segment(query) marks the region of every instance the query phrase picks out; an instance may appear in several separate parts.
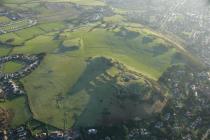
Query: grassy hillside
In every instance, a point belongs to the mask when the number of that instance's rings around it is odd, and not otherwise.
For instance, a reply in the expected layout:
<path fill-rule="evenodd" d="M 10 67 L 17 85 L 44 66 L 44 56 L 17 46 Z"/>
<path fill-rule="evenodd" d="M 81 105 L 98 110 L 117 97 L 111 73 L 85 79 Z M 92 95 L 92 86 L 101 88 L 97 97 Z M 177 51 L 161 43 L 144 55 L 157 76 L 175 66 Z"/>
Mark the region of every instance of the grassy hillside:
<path fill-rule="evenodd" d="M 57 126 L 62 127 L 63 121 L 62 123 L 63 115 L 63 109 L 61 109 L 63 106 L 60 102 L 61 97 L 66 97 L 66 95 L 69 90 L 75 83 L 84 70 L 85 66 L 85 63 L 77 58 L 73 58 L 65 56 L 59 55 L 47 55 L 44 61 L 38 69 L 32 74 L 23 80 L 24 85 L 29 97 L 29 104 L 31 108 L 33 114 L 36 119 L 43 121 L 47 123 L 53 124 Z M 67 102 L 71 103 L 71 99 Z M 78 104 L 82 103 L 83 102 L 78 102 Z"/>
<path fill-rule="evenodd" d="M 21 53 L 26 54 L 34 54 L 43 52 L 47 53 L 46 57 L 39 67 L 30 75 L 22 80 L 29 99 L 29 105 L 34 118 L 62 129 L 64 116 L 67 116 L 67 126 L 81 126 L 98 125 L 102 122 L 107 122 L 112 123 L 118 120 L 132 119 L 136 117 L 144 117 L 154 112 L 159 112 L 165 103 L 164 98 L 165 94 L 163 95 L 158 92 L 158 84 L 155 82 L 168 67 L 174 64 L 184 63 L 188 63 L 188 59 L 181 51 L 168 41 L 157 37 L 152 31 L 142 28 L 135 28 L 121 25 L 114 29 L 107 27 L 97 27 L 93 26 L 77 28 L 73 31 L 65 30 L 61 33 L 51 30 L 49 25 L 46 29 L 42 25 L 38 25 L 44 29 L 42 30 L 36 27 L 19 31 L 15 33 L 23 42 L 23 46 L 13 48 L 11 54 Z M 137 72 L 137 77 L 141 77 L 140 79 L 126 82 L 120 82 L 123 78 L 124 74 L 129 69 L 128 75 Z M 98 56 L 104 56 L 113 59 L 123 65 L 123 71 L 118 67 L 108 65 L 110 59 L 94 58 Z M 137 92 L 139 100 L 137 103 L 132 96 L 123 96 L 119 99 L 117 89 L 128 94 Z M 144 81 L 149 78 L 151 89 L 144 88 L 149 83 Z M 36 31 L 27 36 L 25 35 L 29 30 Z M 0 36 L 6 40 L 6 35 Z M 136 92 L 131 90 L 136 88 Z M 183 56 L 181 58 L 176 55 Z M 157 87 L 155 88 L 156 83 Z"/>
<path fill-rule="evenodd" d="M 60 36 L 64 37 L 64 40 L 68 40 L 72 39 L 79 38 L 82 45 L 79 50 L 70 52 L 66 52 L 66 54 L 75 56 L 80 57 L 89 57 L 97 55 L 103 55 L 108 56 L 114 58 L 135 69 L 139 71 L 153 79 L 158 79 L 164 70 L 174 62 L 182 64 L 183 60 L 176 60 L 177 58 L 175 56 L 179 51 L 169 43 L 162 39 L 158 38 L 151 33 L 145 32 L 144 30 L 138 31 L 134 31 L 128 30 L 124 28 L 120 28 L 116 30 L 109 30 L 101 28 L 96 28 L 90 32 L 86 29 L 79 29 L 72 32 L 65 32 Z"/>
<path fill-rule="evenodd" d="M 157 81 L 167 68 L 175 64 L 194 64 L 194 61 L 189 53 L 176 43 L 164 36 L 140 25 L 128 22 L 123 15 L 124 11 L 120 11 L 120 9 L 113 9 L 114 12 L 119 14 L 114 15 L 106 11 L 106 7 L 104 2 L 96 0 L 44 0 L 40 6 L 40 1 L 26 0 L 21 0 L 17 2 L 14 0 L 4 0 L 4 4 L 8 7 L 20 11 L 32 11 L 37 14 L 36 16 L 38 24 L 32 27 L 1 35 L 0 36 L 0 56 L 15 54 L 31 54 L 46 53 L 45 57 L 38 68 L 28 76 L 21 80 L 27 93 L 29 106 L 26 103 L 25 98 L 18 98 L 4 103 L 0 103 L 0 107 L 13 110 L 13 117 L 11 124 L 16 125 L 23 123 L 31 117 L 48 124 L 61 128 L 63 128 L 64 124 L 63 120 L 67 120 L 66 127 L 79 126 L 88 126 L 115 123 L 119 121 L 132 119 L 146 117 L 156 112 L 160 112 L 164 106 L 166 101 L 167 92 L 163 90 Z M 97 21 L 87 21 L 97 15 L 91 16 L 100 10 L 102 6 L 109 16 L 105 16 Z M 22 66 L 15 63 L 9 63 L 4 66 L 3 72 L 12 72 L 17 70 Z M 9 23 L 9 19 L 1 16 L 0 21 Z M 32 115 L 28 110 L 26 110 L 30 107 Z"/>
<path fill-rule="evenodd" d="M 164 96 L 146 79 L 139 74 L 133 74 L 126 69 L 126 67 L 119 63 L 103 57 L 96 58 L 83 62 L 80 60 L 75 61 L 75 58 L 49 55 L 45 60 L 38 70 L 37 70 L 31 75 L 23 80 L 25 86 L 28 93 L 31 109 L 34 116 L 37 119 L 55 126 L 61 128 L 63 127 L 63 120 L 66 116 L 68 127 L 74 126 L 88 126 L 97 125 L 110 120 L 118 120 L 131 119 L 135 117 L 144 117 L 154 112 L 159 112 L 164 105 Z M 131 86 L 138 87 L 136 93 L 129 92 Z M 147 94 L 140 90 L 142 87 L 149 92 Z M 128 81 L 124 79 L 126 76 L 131 77 Z M 151 88 L 146 88 L 146 85 L 151 86 Z M 156 109 L 155 104 L 160 107 Z M 139 100 L 135 100 L 134 98 L 139 98 Z M 122 90 L 120 94 L 118 90 Z M 129 111 L 131 113 L 123 113 Z M 28 81 L 34 81 L 32 83 Z M 141 109 L 141 112 L 137 111 Z M 110 115 L 106 115 L 107 112 Z M 118 112 L 118 114 L 114 113 Z"/>

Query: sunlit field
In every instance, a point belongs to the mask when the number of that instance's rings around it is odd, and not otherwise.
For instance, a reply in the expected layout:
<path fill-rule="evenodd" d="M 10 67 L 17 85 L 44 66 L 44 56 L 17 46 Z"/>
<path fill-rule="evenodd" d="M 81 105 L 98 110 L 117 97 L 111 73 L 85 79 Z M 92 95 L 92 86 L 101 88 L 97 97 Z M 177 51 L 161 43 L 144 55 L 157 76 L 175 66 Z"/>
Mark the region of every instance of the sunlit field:
<path fill-rule="evenodd" d="M 127 0 L 121 1 L 107 0 L 6 0 L 0 0 L 0 133 L 0 140 L 2 131 L 14 128 L 14 134 L 13 139 L 23 137 L 29 139 L 46 137 L 58 139 L 52 132 L 62 132 L 62 138 L 75 134 L 79 140 L 136 140 L 143 139 L 147 140 L 178 139 L 206 140 L 210 137 L 208 125 L 209 106 L 210 76 L 209 72 L 210 60 L 209 54 L 210 50 L 210 33 L 208 29 L 210 25 L 209 16 L 209 2 L 205 1 L 181 0 L 170 1 L 162 0 Z M 26 135 L 15 130 L 22 126 L 28 131 Z"/>

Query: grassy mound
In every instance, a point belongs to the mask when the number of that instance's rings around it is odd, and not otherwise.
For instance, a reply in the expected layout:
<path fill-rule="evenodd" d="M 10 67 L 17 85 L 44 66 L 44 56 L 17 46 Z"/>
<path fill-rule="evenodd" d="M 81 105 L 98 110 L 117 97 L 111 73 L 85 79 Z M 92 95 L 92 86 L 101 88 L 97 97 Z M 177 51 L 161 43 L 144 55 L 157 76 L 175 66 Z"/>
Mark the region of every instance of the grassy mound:
<path fill-rule="evenodd" d="M 58 56 L 63 58 L 59 60 L 57 56 L 52 55 L 47 57 L 42 65 L 31 75 L 23 80 L 27 92 L 29 97 L 31 109 L 34 116 L 37 119 L 55 126 L 61 128 L 63 127 L 63 119 L 67 119 L 66 127 L 79 126 L 86 126 L 99 125 L 110 120 L 114 121 L 108 123 L 115 123 L 116 120 L 120 121 L 129 119 L 133 119 L 136 117 L 144 117 L 155 112 L 159 112 L 164 105 L 165 102 L 163 94 L 158 90 L 159 86 L 155 87 L 154 81 L 146 79 L 139 73 L 129 71 L 125 66 L 120 63 L 104 57 L 99 57 L 93 58 L 85 62 L 81 61 L 79 65 L 75 63 L 73 58 Z M 80 68 L 80 72 L 76 70 L 76 67 Z M 28 81 L 33 80 L 33 84 Z M 135 100 L 137 96 L 140 100 Z M 59 63 L 60 67 L 56 67 Z M 137 89 L 134 93 L 133 89 Z M 133 113 L 129 112 L 133 109 Z M 69 62 L 64 60 L 69 59 Z"/>
<path fill-rule="evenodd" d="M 75 83 L 79 78 L 79 77 L 83 72 L 85 68 L 85 62 L 81 59 L 64 56 L 56 54 L 48 54 L 45 58 L 41 65 L 29 76 L 22 80 L 24 84 L 26 90 L 28 94 L 29 102 L 34 118 L 35 118 L 46 123 L 48 123 L 61 128 L 63 127 L 63 116 L 65 111 L 63 103 L 63 99 L 69 91 L 70 89 Z M 70 104 L 66 107 L 71 108 L 72 104 L 73 104 L 79 108 L 82 103 L 79 101 L 86 97 L 78 96 L 67 101 Z M 69 116 L 69 126 L 73 126 L 73 122 Z"/>
<path fill-rule="evenodd" d="M 88 61 L 88 65 L 85 71 L 78 81 L 72 89 L 70 93 L 70 97 L 75 96 L 79 93 L 87 94 L 89 99 L 86 106 L 86 107 L 77 120 L 75 125 L 78 126 L 108 125 L 119 122 L 139 118 L 143 118 L 152 114 L 156 112 L 160 112 L 165 104 L 165 96 L 160 89 L 162 88 L 155 82 L 150 79 L 146 78 L 139 73 L 130 70 L 122 64 L 114 60 L 103 57 L 97 57 Z"/>
<path fill-rule="evenodd" d="M 18 46 L 10 48 L 2 47 L 0 55 L 4 55 L 10 52 L 10 54 L 33 54 L 45 52 L 46 56 L 40 66 L 31 74 L 23 79 L 22 82 L 28 95 L 29 105 L 34 118 L 38 120 L 63 129 L 65 118 L 66 127 L 79 126 L 87 126 L 116 123 L 120 121 L 145 117 L 161 110 L 165 104 L 165 99 L 166 93 L 163 94 L 163 90 L 156 81 L 157 81 L 164 71 L 173 64 L 188 63 L 190 58 L 172 43 L 164 38 L 147 29 L 139 27 L 131 27 L 128 25 L 119 25 L 113 28 L 111 24 L 104 26 L 100 24 L 93 24 L 89 26 L 81 27 L 70 30 L 69 29 L 63 30 L 64 26 L 60 23 L 52 24 L 40 24 L 36 26 L 13 33 L 4 34 L 0 36 L 0 42 Z M 8 107 L 17 110 L 14 114 L 18 113 L 23 107 L 25 110 L 25 101 L 20 99 L 5 103 L 0 104 L 0 106 Z M 23 110 L 22 115 L 15 115 L 12 124 L 19 124 L 27 120 L 31 115 Z M 15 106 L 17 100 L 19 106 Z M 27 32 L 30 32 L 27 37 Z"/>
<path fill-rule="evenodd" d="M 109 30 L 106 28 L 96 28 L 90 31 L 88 28 L 81 28 L 72 32 L 67 31 L 61 34 L 62 38 L 69 41 L 71 40 L 75 40 L 75 38 L 80 38 L 80 50 L 72 52 L 66 54 L 70 56 L 85 57 L 93 57 L 97 55 L 101 55 L 111 57 L 127 65 L 149 77 L 153 79 L 157 80 L 166 69 L 172 64 L 185 63 L 188 61 L 185 55 L 182 54 L 181 51 L 169 42 L 165 40 L 154 35 L 151 31 L 143 29 L 144 30 L 135 30 L 135 28 L 130 28 L 120 27 L 113 30 Z M 176 57 L 177 53 L 183 56 L 183 60 Z"/>

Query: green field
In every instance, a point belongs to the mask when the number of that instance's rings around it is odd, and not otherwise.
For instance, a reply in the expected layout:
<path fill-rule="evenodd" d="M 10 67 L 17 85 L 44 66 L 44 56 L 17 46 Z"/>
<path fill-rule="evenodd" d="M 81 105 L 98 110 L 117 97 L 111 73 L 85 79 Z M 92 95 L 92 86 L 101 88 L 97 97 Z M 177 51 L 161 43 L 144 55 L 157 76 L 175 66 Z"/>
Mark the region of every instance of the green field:
<path fill-rule="evenodd" d="M 18 98 L 17 98 L 11 101 L 1 102 L 0 103 L 0 107 L 4 108 L 10 111 L 11 112 L 12 120 L 11 124 L 14 128 L 15 127 L 26 122 L 27 120 L 31 118 L 31 114 L 28 107 L 27 103 L 25 99 L 25 97 L 20 97 Z"/>
<path fill-rule="evenodd" d="M 0 35 L 0 41 L 2 45 L 0 48 L 0 56 L 15 54 L 30 54 L 47 53 L 38 68 L 29 75 L 21 80 L 27 94 L 28 102 L 22 97 L 0 103 L 0 106 L 13 111 L 13 121 L 10 123 L 15 126 L 23 123 L 29 119 L 32 118 L 62 129 L 64 124 L 63 120 L 67 119 L 66 126 L 69 127 L 89 126 L 106 124 L 137 118 L 142 118 L 161 111 L 167 101 L 163 98 L 168 94 L 157 82 L 160 77 L 165 71 L 169 67 L 175 64 L 185 64 L 196 65 L 197 63 L 187 51 L 182 48 L 178 43 L 173 41 L 160 33 L 151 30 L 138 24 L 128 22 L 122 14 L 126 12 L 119 9 L 114 9 L 115 14 L 104 17 L 100 20 L 95 22 L 86 22 L 83 24 L 76 23 L 86 19 L 78 17 L 81 11 L 90 10 L 92 13 L 96 7 L 107 7 L 104 2 L 97 0 L 43 0 L 40 7 L 40 1 L 24 0 L 17 1 L 13 0 L 4 0 L 4 4 L 8 7 L 16 9 L 15 6 L 20 11 L 29 9 L 37 14 L 38 24 L 32 27 Z M 4 65 L 2 71 L 8 73 L 18 70 L 23 66 L 17 63 L 11 62 Z M 11 25 L 16 27 L 25 26 L 25 23 L 13 22 Z M 75 8 L 75 5 L 67 5 L 68 2 L 75 3 L 81 6 L 82 10 Z M 11 26 L 7 26 L 4 30 L 10 30 Z M 1 20 L 6 22 L 6 18 L 0 18 Z"/>
<path fill-rule="evenodd" d="M 0 16 L 0 23 L 7 23 L 11 21 L 8 17 L 2 16 Z"/>
<path fill-rule="evenodd" d="M 25 40 L 31 39 L 37 36 L 45 33 L 43 30 L 36 26 L 37 27 L 33 27 L 18 31 L 17 33 L 16 31 L 16 35 L 17 35 L 22 38 L 27 39 Z"/>
<path fill-rule="evenodd" d="M 7 55 L 10 51 L 10 49 L 2 47 L 2 49 L 0 46 L 0 56 L 4 56 Z"/>
<path fill-rule="evenodd" d="M 43 52 L 47 53 L 47 55 L 39 67 L 33 73 L 22 80 L 29 99 L 29 105 L 33 114 L 33 118 L 60 128 L 63 127 L 64 114 L 67 114 L 67 127 L 78 126 L 84 126 L 99 125 L 106 111 L 112 114 L 110 116 L 113 120 L 117 119 L 116 111 L 121 114 L 119 120 L 127 119 L 136 116 L 143 117 L 158 110 L 155 105 L 159 107 L 159 111 L 164 104 L 158 101 L 152 104 L 144 103 L 140 104 L 135 108 L 132 100 L 128 99 L 120 102 L 123 104 L 130 104 L 129 106 L 125 106 L 124 110 L 130 111 L 132 107 L 137 110 L 141 110 L 141 113 L 137 111 L 130 116 L 122 115 L 123 111 L 118 104 L 109 105 L 113 102 L 119 102 L 115 96 L 116 90 L 112 85 L 117 85 L 115 80 L 110 77 L 119 72 L 119 69 L 109 67 L 100 62 L 90 65 L 87 61 L 88 58 L 99 56 L 105 56 L 113 59 L 123 64 L 129 69 L 144 75 L 150 79 L 157 80 L 168 67 L 175 63 L 185 63 L 187 59 L 185 55 L 182 60 L 175 57 L 177 54 L 181 54 L 180 50 L 167 41 L 158 37 L 150 31 L 145 29 L 136 30 L 136 28 L 122 26 L 117 29 L 111 30 L 99 27 L 90 31 L 91 27 L 84 27 L 76 29 L 72 32 L 67 30 L 59 34 L 48 28 L 45 32 L 36 27 L 16 32 L 16 33 L 21 40 L 25 40 L 23 46 L 13 48 L 12 54 L 22 53 L 25 54 L 35 54 Z M 34 34 L 29 35 L 29 37 L 25 36 L 28 30 L 35 30 Z M 12 70 L 13 65 L 7 67 L 8 70 Z M 147 107 L 148 111 L 142 114 L 142 110 L 146 110 Z M 7 38 L 3 34 L 1 37 Z M 107 75 L 107 72 L 111 72 L 112 73 Z"/>
<path fill-rule="evenodd" d="M 6 33 L 8 34 L 4 34 L 0 36 L 0 39 L 2 43 L 4 43 L 14 45 L 23 45 L 24 41 L 22 38 L 17 35 L 13 33 Z"/>
<path fill-rule="evenodd" d="M 7 73 L 11 73 L 16 72 L 22 68 L 24 66 L 22 64 L 15 62 L 9 62 L 5 64 L 4 64 L 2 68 L 2 72 Z"/>
<path fill-rule="evenodd" d="M 51 54 L 47 55 L 44 61 L 38 69 L 32 74 L 23 80 L 26 90 L 28 93 L 30 106 L 33 114 L 35 118 L 44 122 L 52 121 L 54 122 L 48 122 L 53 124 L 56 126 L 62 127 L 62 119 L 64 111 L 62 108 L 62 104 L 58 105 L 56 105 L 56 97 L 62 96 L 66 96 L 66 95 L 69 91 L 69 89 L 73 86 L 80 76 L 84 70 L 85 68 L 85 63 L 79 58 L 74 58 L 66 56 L 58 55 L 49 55 Z M 71 100 L 74 100 L 72 101 L 78 104 L 83 103 L 81 102 L 77 102 L 78 99 L 81 100 L 86 97 L 81 98 L 82 94 L 81 96 Z M 71 101 L 69 101 L 69 108 L 71 105 Z M 34 80 L 32 82 L 28 82 L 32 80 Z M 74 122 L 71 122 L 71 126 L 72 124 Z M 54 120 L 59 120 L 57 121 Z"/>
<path fill-rule="evenodd" d="M 168 42 L 155 36 L 151 32 L 144 30 L 136 32 L 125 29 L 112 30 L 109 31 L 102 28 L 97 28 L 89 32 L 89 28 L 79 28 L 73 32 L 65 31 L 59 35 L 59 40 L 52 40 L 53 36 L 53 31 L 50 36 L 42 35 L 31 40 L 27 41 L 25 46 L 13 49 L 13 53 L 23 53 L 30 54 L 44 52 L 48 53 L 40 67 L 22 81 L 28 94 L 30 106 L 33 114 L 36 119 L 53 125 L 62 129 L 63 125 L 64 113 L 68 113 L 67 126 L 93 125 L 98 124 L 98 120 L 102 117 L 103 112 L 101 112 L 109 102 L 114 102 L 113 95 L 116 91 L 113 88 L 110 81 L 107 81 L 103 84 L 98 84 L 91 87 L 91 83 L 101 83 L 95 81 L 98 77 L 88 69 L 94 69 L 102 67 L 103 69 L 103 64 L 92 65 L 90 68 L 86 61 L 89 57 L 104 56 L 114 59 L 126 65 L 130 69 L 134 70 L 152 79 L 157 80 L 164 71 L 175 62 L 178 63 L 184 63 L 185 61 L 176 58 L 175 55 L 180 52 L 178 49 Z M 152 112 L 154 107 L 148 104 L 139 105 L 139 109 L 146 107 Z M 59 51 L 62 44 L 67 48 L 71 48 L 71 46 L 77 46 L 77 49 L 66 49 L 66 51 Z M 99 98 L 105 100 L 101 107 L 95 107 L 96 102 L 100 102 Z M 128 36 L 121 36 L 121 30 L 125 30 L 128 32 Z M 121 111 L 116 105 L 112 108 L 111 112 Z M 124 102 L 131 104 L 127 110 L 133 107 L 131 99 Z M 96 70 L 102 74 L 101 75 L 105 74 L 106 68 L 101 73 L 100 69 Z M 82 88 L 79 90 L 74 92 L 75 88 Z M 112 117 L 117 117 L 115 113 Z M 148 37 L 153 39 L 144 39 Z M 77 82 L 79 78 L 81 81 Z M 92 113 L 85 113 L 87 112 L 94 112 Z"/>
<path fill-rule="evenodd" d="M 137 32 L 130 31 L 130 35 L 128 32 L 128 36 L 122 36 L 118 35 L 119 32 L 112 31 L 108 31 L 105 29 L 99 28 L 94 30 L 91 32 L 87 32 L 82 29 L 77 30 L 72 33 L 65 32 L 61 35 L 66 37 L 67 40 L 71 39 L 80 38 L 82 42 L 80 47 L 81 49 L 75 52 L 67 52 L 66 54 L 72 55 L 80 57 L 89 57 L 99 55 L 109 56 L 118 60 L 131 67 L 136 70 L 141 72 L 153 79 L 158 79 L 164 70 L 171 65 L 175 54 L 179 52 L 176 48 L 172 47 L 170 43 L 167 42 L 162 39 L 158 38 L 151 34 L 148 35 L 145 31 Z M 143 39 L 148 36 L 148 37 L 156 38 L 149 43 L 143 43 Z M 131 35 L 133 34 L 137 34 L 136 36 Z"/>
<path fill-rule="evenodd" d="M 70 127 L 74 125 L 79 126 L 88 126 L 100 124 L 100 119 L 102 119 L 104 109 L 109 108 L 112 115 L 109 117 L 117 117 L 116 110 L 122 112 L 124 111 L 118 107 L 120 106 L 117 103 L 110 106 L 110 102 L 118 102 L 116 96 L 116 90 L 113 86 L 116 81 L 105 73 L 113 70 L 108 70 L 113 68 L 115 68 L 103 63 L 103 59 L 97 58 L 91 61 L 90 64 L 85 63 L 82 58 L 75 58 L 63 56 L 48 55 L 40 67 L 32 74 L 23 80 L 25 86 L 28 93 L 31 109 L 34 116 L 37 119 L 50 124 L 57 127 L 62 128 L 63 126 L 64 113 L 68 114 L 67 115 L 67 126 Z M 140 104 L 135 108 L 144 108 L 144 106 L 150 108 L 150 112 L 154 112 L 155 108 L 154 109 L 153 104 L 145 103 L 146 104 Z M 134 104 L 132 100 L 128 99 L 122 103 L 130 103 L 127 109 L 128 110 L 134 107 Z M 143 116 L 147 114 L 145 111 L 145 114 L 134 113 L 133 115 L 138 115 Z M 120 69 L 116 68 L 116 76 L 119 72 Z M 129 117 L 124 114 L 121 114 L 122 117 L 127 118 Z M 154 104 L 165 104 L 156 102 Z M 28 82 L 32 80 L 34 82 Z M 103 103 L 100 101 L 103 100 Z"/>
<path fill-rule="evenodd" d="M 25 19 L 21 20 L 8 22 L 10 23 L 2 26 L 0 26 L 0 30 L 5 32 L 7 32 L 5 33 L 10 32 L 26 28 L 28 28 L 28 27 L 33 25 L 32 21 L 33 23 L 33 21 L 28 19 Z"/>
<path fill-rule="evenodd" d="M 17 53 L 32 54 L 36 54 L 44 52 L 49 53 L 56 49 L 58 47 L 59 41 L 53 40 L 53 36 L 49 34 L 45 34 L 47 35 L 41 35 L 34 38 L 28 41 L 26 41 L 24 46 L 18 47 L 14 49 L 12 53 L 17 54 Z"/>

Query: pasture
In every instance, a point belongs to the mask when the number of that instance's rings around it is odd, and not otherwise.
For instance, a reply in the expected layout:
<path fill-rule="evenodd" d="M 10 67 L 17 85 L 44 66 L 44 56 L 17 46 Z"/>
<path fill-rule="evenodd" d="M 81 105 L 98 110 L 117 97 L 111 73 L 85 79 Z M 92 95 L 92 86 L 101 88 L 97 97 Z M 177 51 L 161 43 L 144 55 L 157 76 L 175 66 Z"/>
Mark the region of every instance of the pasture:
<path fill-rule="evenodd" d="M 177 58 L 173 56 L 180 52 L 178 49 L 168 42 L 155 36 L 150 32 L 145 32 L 145 30 L 134 31 L 126 28 L 120 28 L 117 30 L 108 30 L 101 28 L 95 28 L 91 32 L 89 27 L 84 27 L 73 31 L 73 32 L 66 30 L 59 35 L 56 39 L 52 39 L 58 34 L 54 32 L 39 36 L 27 41 L 23 47 L 14 48 L 13 53 L 20 53 L 31 54 L 35 53 L 46 52 L 47 55 L 39 67 L 30 75 L 22 80 L 29 98 L 29 105 L 31 108 L 33 116 L 36 119 L 60 128 L 63 128 L 63 120 L 66 115 L 67 117 L 67 126 L 94 125 L 98 123 L 107 107 L 111 102 L 115 102 L 114 94 L 116 94 L 116 90 L 111 84 L 115 85 L 114 80 L 110 77 L 114 77 L 120 70 L 106 65 L 100 61 L 96 61 L 87 62 L 87 59 L 98 56 L 105 56 L 113 59 L 125 65 L 128 69 L 136 71 L 150 79 L 157 80 L 161 74 L 165 71 L 165 69 L 173 64 L 172 62 L 181 63 L 186 63 L 183 60 L 171 61 Z M 68 48 L 72 46 L 78 46 L 77 50 L 67 50 L 57 54 L 57 50 L 63 45 Z M 147 104 L 139 104 L 138 109 L 150 108 L 150 112 L 154 111 L 153 105 Z M 115 103 L 110 109 L 113 114 L 113 117 L 118 117 L 114 113 L 116 111 L 123 112 Z M 131 100 L 127 100 L 122 104 L 132 104 L 126 109 L 128 110 L 133 107 Z M 124 115 L 121 119 L 130 117 Z M 100 103 L 102 98 L 104 103 Z M 141 114 L 143 116 L 149 112 Z M 165 103 L 159 103 L 163 105 Z M 87 112 L 92 112 L 91 114 Z"/>
<path fill-rule="evenodd" d="M 28 20 L 14 21 L 0 29 L 10 32 L 0 36 L 0 41 L 2 45 L 0 48 L 0 56 L 14 54 L 31 54 L 46 53 L 45 57 L 38 68 L 29 75 L 21 80 L 27 94 L 28 102 L 24 96 L 4 103 L 0 103 L 1 107 L 11 110 L 13 117 L 12 125 L 15 126 L 23 123 L 29 119 L 32 118 L 59 128 L 63 128 L 65 119 L 67 127 L 73 127 L 99 125 L 107 123 L 113 123 L 122 120 L 132 119 L 136 117 L 145 117 L 161 110 L 165 103 L 162 99 L 167 94 L 159 95 L 156 94 L 157 89 L 161 88 L 157 81 L 167 68 L 175 64 L 183 64 L 192 63 L 190 55 L 169 39 L 164 36 L 138 24 L 129 23 L 123 15 L 126 11 L 118 9 L 113 9 L 113 12 L 120 14 L 104 17 L 97 22 L 78 25 L 68 19 L 74 19 L 80 11 L 72 5 L 59 4 L 59 2 L 71 2 L 84 8 L 93 10 L 97 6 L 107 6 L 104 2 L 97 0 L 43 0 L 43 5 L 40 7 L 40 1 L 24 0 L 4 0 L 4 4 L 11 8 L 18 7 L 19 10 L 25 10 L 30 9 L 40 14 L 37 17 L 38 23 L 32 27 L 28 28 Z M 22 66 L 16 63 L 8 63 L 3 68 L 3 72 L 12 72 L 17 70 Z M 129 95 L 136 92 L 139 101 L 137 102 Z M 0 21 L 5 22 L 11 22 L 4 17 L 0 17 Z M 147 102 L 154 97 L 158 100 L 151 102 Z M 134 79 L 126 81 L 127 77 L 134 77 Z M 121 89 L 125 95 L 119 97 Z M 60 11 L 59 7 L 63 7 L 66 9 Z"/>
<path fill-rule="evenodd" d="M 7 73 L 12 73 L 16 72 L 22 68 L 24 66 L 22 64 L 15 62 L 7 62 L 9 63 L 5 63 L 2 67 L 1 70 L 2 68 L 2 72 Z"/>
<path fill-rule="evenodd" d="M 5 101 L 7 102 L 0 102 L 0 107 L 4 108 L 10 111 L 11 117 L 12 115 L 12 120 L 11 125 L 14 127 L 19 126 L 17 125 L 23 124 L 29 119 L 32 117 L 27 104 L 26 99 L 25 97 L 20 97 L 15 99 L 14 99 L 10 101 L 10 100 Z"/>

